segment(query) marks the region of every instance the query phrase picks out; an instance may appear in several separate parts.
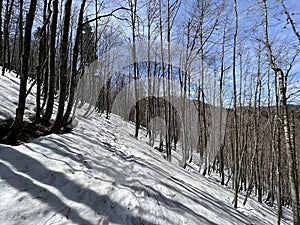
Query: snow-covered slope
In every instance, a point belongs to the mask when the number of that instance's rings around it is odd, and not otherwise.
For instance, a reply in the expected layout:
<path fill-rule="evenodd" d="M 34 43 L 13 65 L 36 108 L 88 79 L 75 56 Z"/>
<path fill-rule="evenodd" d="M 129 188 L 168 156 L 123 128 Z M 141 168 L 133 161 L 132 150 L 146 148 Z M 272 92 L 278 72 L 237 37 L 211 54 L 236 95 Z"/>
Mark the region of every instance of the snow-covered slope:
<path fill-rule="evenodd" d="M 234 194 L 229 190 L 196 173 L 186 171 L 175 164 L 171 164 L 164 160 L 161 154 L 140 139 L 135 139 L 132 135 L 134 130 L 134 126 L 113 115 L 109 121 L 95 113 L 88 118 L 82 118 L 84 111 L 80 108 L 77 112 L 78 125 L 72 133 L 61 135 L 53 134 L 45 137 L 41 137 L 30 143 L 15 147 L 0 145 L 0 224 L 30 224 L 34 225 L 39 224 L 147 224 L 231 224 L 275 224 L 276 216 L 274 212 L 250 199 L 246 205 L 236 210 L 230 205 Z M 0 104 L 1 120 L 14 114 L 18 80 L 7 74 L 0 78 Z M 283 224 L 290 224 L 290 220 L 285 220 Z M 35 106 L 29 103 L 29 108 Z"/>

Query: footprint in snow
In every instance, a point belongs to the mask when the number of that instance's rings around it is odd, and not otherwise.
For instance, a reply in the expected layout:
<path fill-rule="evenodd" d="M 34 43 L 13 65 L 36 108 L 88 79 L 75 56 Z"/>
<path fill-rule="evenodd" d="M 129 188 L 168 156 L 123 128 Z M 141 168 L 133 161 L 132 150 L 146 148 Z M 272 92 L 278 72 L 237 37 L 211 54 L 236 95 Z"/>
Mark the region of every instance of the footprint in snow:
<path fill-rule="evenodd" d="M 77 156 L 82 164 L 82 165 L 80 166 L 85 167 L 88 169 L 92 169 L 94 168 L 90 165 L 89 164 L 87 160 L 85 160 L 82 154 L 77 154 Z"/>

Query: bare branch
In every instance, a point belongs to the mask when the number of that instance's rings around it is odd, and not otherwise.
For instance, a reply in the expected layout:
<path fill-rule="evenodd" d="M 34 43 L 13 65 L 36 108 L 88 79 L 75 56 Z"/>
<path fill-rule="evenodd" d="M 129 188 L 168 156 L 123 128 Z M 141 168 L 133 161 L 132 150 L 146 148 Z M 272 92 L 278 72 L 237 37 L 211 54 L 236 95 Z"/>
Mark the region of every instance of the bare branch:
<path fill-rule="evenodd" d="M 119 8 L 112 10 L 110 13 L 98 16 L 92 19 L 88 20 L 83 23 L 83 25 L 90 23 L 102 18 L 106 17 L 113 16 L 118 19 L 122 19 L 114 15 L 114 13 L 120 10 L 131 10 L 125 7 L 119 7 Z"/>
<path fill-rule="evenodd" d="M 285 6 L 284 0 L 279 0 L 279 1 L 281 4 L 284 10 L 285 15 L 286 13 L 287 20 L 291 26 L 294 33 L 298 39 L 300 45 L 300 35 L 296 28 L 295 24 L 288 10 L 287 9 L 286 4 Z"/>
<path fill-rule="evenodd" d="M 300 93 L 300 90 L 296 90 L 298 91 L 292 93 L 288 95 L 287 99 L 290 99 L 291 97 L 296 95 Z"/>

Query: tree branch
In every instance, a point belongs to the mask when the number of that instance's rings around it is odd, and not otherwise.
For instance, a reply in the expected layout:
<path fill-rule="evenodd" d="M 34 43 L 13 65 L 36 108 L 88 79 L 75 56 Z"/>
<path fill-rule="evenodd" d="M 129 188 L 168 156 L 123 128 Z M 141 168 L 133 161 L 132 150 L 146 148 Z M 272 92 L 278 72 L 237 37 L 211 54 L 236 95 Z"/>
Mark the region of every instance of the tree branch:
<path fill-rule="evenodd" d="M 128 8 L 124 7 L 119 7 L 119 8 L 112 10 L 110 13 L 98 16 L 92 19 L 86 21 L 81 25 L 84 25 L 95 21 L 102 18 L 106 17 L 113 16 L 118 19 L 122 19 L 120 18 L 115 16 L 114 13 L 120 10 L 129 10 Z"/>
<path fill-rule="evenodd" d="M 287 21 L 291 24 L 292 29 L 294 33 L 298 39 L 300 45 L 300 35 L 296 28 L 295 24 L 289 12 L 288 11 L 284 2 L 284 0 L 279 0 L 284 10 L 284 14 L 285 13 L 287 17 Z"/>
<path fill-rule="evenodd" d="M 291 97 L 296 95 L 300 93 L 300 90 L 298 90 L 288 95 L 287 99 L 290 99 Z"/>

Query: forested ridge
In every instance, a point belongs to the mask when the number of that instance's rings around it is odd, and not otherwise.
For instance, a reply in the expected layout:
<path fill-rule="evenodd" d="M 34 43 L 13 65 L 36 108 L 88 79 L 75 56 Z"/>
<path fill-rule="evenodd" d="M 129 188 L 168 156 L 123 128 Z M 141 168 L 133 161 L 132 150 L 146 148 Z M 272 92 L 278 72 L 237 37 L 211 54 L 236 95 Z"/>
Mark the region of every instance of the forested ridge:
<path fill-rule="evenodd" d="M 3 144 L 19 145 L 40 136 L 70 132 L 76 124 L 75 110 L 88 104 L 84 117 L 95 111 L 108 119 L 112 113 L 135 123 L 134 137 L 138 138 L 141 127 L 147 130 L 148 143 L 163 153 L 168 162 L 172 162 L 172 151 L 179 152 L 182 157 L 180 166 L 187 169 L 195 164 L 199 173 L 204 175 L 219 174 L 221 185 L 227 185 L 234 189 L 233 207 L 237 208 L 239 194 L 245 196 L 244 205 L 249 196 L 255 196 L 258 202 L 266 203 L 271 207 L 276 207 L 278 216 L 277 225 L 283 215 L 283 207 L 291 207 L 293 211 L 293 221 L 295 225 L 300 225 L 300 177 L 300 73 L 300 15 L 298 11 L 299 4 L 297 0 L 288 1 L 278 0 L 237 1 L 197 0 L 190 1 L 174 0 L 128 0 L 124 1 L 62 0 L 0 0 L 0 64 L 3 76 L 8 72 L 15 72 L 20 79 L 19 96 L 14 117 L 2 119 L 0 126 L 0 139 Z M 35 113 L 25 120 L 28 94 L 32 94 L 35 89 Z"/>

